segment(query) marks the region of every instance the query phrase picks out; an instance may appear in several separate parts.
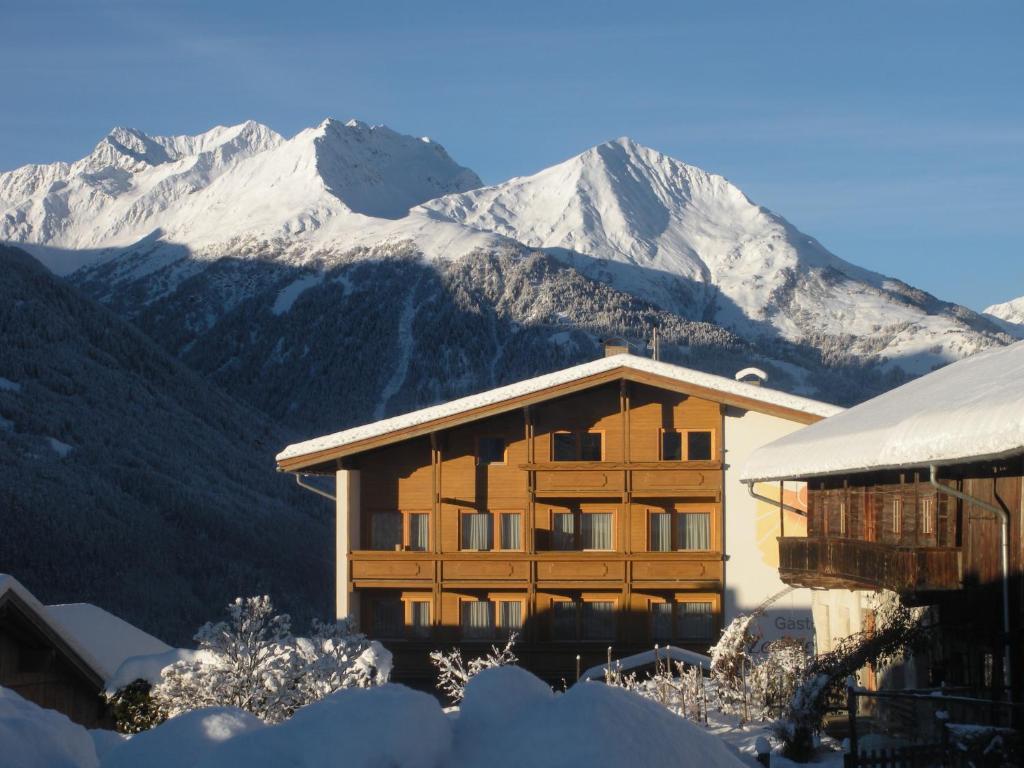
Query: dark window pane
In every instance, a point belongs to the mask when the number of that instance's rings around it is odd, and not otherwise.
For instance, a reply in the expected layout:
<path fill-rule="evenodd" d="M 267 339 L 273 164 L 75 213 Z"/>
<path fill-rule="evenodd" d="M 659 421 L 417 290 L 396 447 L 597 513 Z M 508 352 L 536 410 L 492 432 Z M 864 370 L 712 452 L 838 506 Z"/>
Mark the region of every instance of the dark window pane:
<path fill-rule="evenodd" d="M 398 598 L 378 598 L 373 603 L 373 628 L 372 637 L 381 638 L 388 638 L 401 637 L 403 633 L 404 622 L 402 601 Z"/>
<path fill-rule="evenodd" d="M 551 604 L 552 618 L 552 639 L 559 641 L 576 641 L 577 630 L 576 626 L 577 614 L 577 603 L 572 601 L 556 601 Z"/>
<path fill-rule="evenodd" d="M 712 446 L 711 431 L 692 431 L 687 434 L 687 458 L 692 461 L 711 460 Z"/>
<path fill-rule="evenodd" d="M 378 550 L 393 550 L 402 545 L 402 515 L 398 512 L 373 512 L 371 520 L 371 549 Z"/>
<path fill-rule="evenodd" d="M 573 461 L 577 459 L 576 450 L 576 436 L 572 433 L 555 433 L 553 436 L 553 461 Z"/>
<path fill-rule="evenodd" d="M 505 462 L 505 450 L 506 446 L 504 438 L 500 437 L 480 437 L 478 445 L 478 464 L 482 465 L 495 464 L 501 464 Z"/>
<path fill-rule="evenodd" d="M 682 433 L 671 431 L 662 432 L 662 460 L 671 461 L 677 461 L 682 459 Z"/>
<path fill-rule="evenodd" d="M 609 640 L 614 638 L 615 603 L 610 601 L 584 602 L 584 610 L 583 633 L 584 639 L 591 640 Z"/>
<path fill-rule="evenodd" d="M 581 460 L 586 461 L 602 461 L 602 452 L 603 434 L 596 432 L 586 432 L 581 434 Z"/>

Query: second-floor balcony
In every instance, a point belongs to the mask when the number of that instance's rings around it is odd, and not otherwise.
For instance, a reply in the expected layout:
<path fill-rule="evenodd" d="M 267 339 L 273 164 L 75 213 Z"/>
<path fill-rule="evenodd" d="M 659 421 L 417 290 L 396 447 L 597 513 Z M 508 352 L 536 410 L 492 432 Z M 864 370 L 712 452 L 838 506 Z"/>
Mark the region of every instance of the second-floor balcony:
<path fill-rule="evenodd" d="M 921 548 L 899 547 L 859 540 L 828 537 L 785 537 L 779 539 L 780 557 L 780 577 L 785 583 L 796 586 L 823 588 L 872 589 L 884 588 L 906 595 L 927 592 L 959 589 L 962 584 L 961 552 L 955 548 Z"/>

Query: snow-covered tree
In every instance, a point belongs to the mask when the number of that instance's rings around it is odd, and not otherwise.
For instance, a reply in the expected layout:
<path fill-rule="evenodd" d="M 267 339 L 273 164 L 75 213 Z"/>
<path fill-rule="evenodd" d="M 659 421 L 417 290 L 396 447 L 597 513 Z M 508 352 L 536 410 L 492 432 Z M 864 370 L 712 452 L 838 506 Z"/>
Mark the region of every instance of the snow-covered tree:
<path fill-rule="evenodd" d="M 923 610 L 904 607 L 897 595 L 890 593 L 876 596 L 874 602 L 875 626 L 869 631 L 863 631 L 838 641 L 831 652 L 819 655 L 809 662 L 802 674 L 781 719 L 775 725 L 775 733 L 784 743 L 784 754 L 791 759 L 802 762 L 809 760 L 813 754 L 815 734 L 820 730 L 829 694 L 868 663 L 881 664 L 893 663 L 924 640 L 927 634 Z"/>
<path fill-rule="evenodd" d="M 513 632 L 503 648 L 492 646 L 489 653 L 466 662 L 463 657 L 460 649 L 455 648 L 448 652 L 434 651 L 430 653 L 430 658 L 437 670 L 437 688 L 448 696 L 453 705 L 462 700 L 466 685 L 471 678 L 485 669 L 515 664 L 519 661 L 514 652 L 514 646 L 518 635 Z"/>
<path fill-rule="evenodd" d="M 195 636 L 200 652 L 193 661 L 180 661 L 163 670 L 161 682 L 152 688 L 151 697 L 160 711 L 171 717 L 182 712 L 208 706 L 234 706 L 248 711 L 268 722 L 278 722 L 290 716 L 297 708 L 342 688 L 371 686 L 385 683 L 390 673 L 391 655 L 381 646 L 356 633 L 348 620 L 330 624 L 315 621 L 310 638 L 293 638 L 288 614 L 276 614 L 268 596 L 235 599 L 227 608 L 227 621 L 205 624 Z"/>

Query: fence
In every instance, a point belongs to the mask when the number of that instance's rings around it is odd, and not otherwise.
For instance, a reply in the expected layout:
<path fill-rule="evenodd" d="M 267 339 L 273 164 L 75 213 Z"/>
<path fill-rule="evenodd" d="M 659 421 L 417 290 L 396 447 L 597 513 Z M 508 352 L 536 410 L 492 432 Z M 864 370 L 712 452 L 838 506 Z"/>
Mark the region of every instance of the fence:
<path fill-rule="evenodd" d="M 1007 702 L 957 695 L 945 690 L 921 691 L 870 691 L 850 686 L 847 690 L 847 708 L 849 724 L 849 746 L 844 758 L 844 768 L 922 768 L 936 766 L 955 768 L 999 768 L 1024 765 L 1020 727 L 1024 714 L 1024 708 Z"/>

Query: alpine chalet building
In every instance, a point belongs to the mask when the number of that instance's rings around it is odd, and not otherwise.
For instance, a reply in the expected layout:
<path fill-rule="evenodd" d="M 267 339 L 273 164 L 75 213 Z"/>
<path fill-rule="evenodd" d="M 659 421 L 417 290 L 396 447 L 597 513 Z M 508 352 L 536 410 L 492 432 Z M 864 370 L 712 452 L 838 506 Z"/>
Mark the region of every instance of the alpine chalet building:
<path fill-rule="evenodd" d="M 602 359 L 287 447 L 276 459 L 282 472 L 335 477 L 337 526 L 336 614 L 354 616 L 362 630 L 395 651 L 397 675 L 406 680 L 430 676 L 427 651 L 459 645 L 472 655 L 516 632 L 521 663 L 548 679 L 573 679 L 579 653 L 583 668 L 604 658 L 609 645 L 617 657 L 667 643 L 705 652 L 732 613 L 749 610 L 784 586 L 778 579 L 776 539 L 783 525 L 802 525 L 801 516 L 786 524 L 774 506 L 756 501 L 738 479 L 737 468 L 754 448 L 840 411 L 835 406 L 625 353 L 611 346 Z M 813 636 L 809 595 L 782 603 L 770 631 L 780 635 L 798 627 Z"/>

